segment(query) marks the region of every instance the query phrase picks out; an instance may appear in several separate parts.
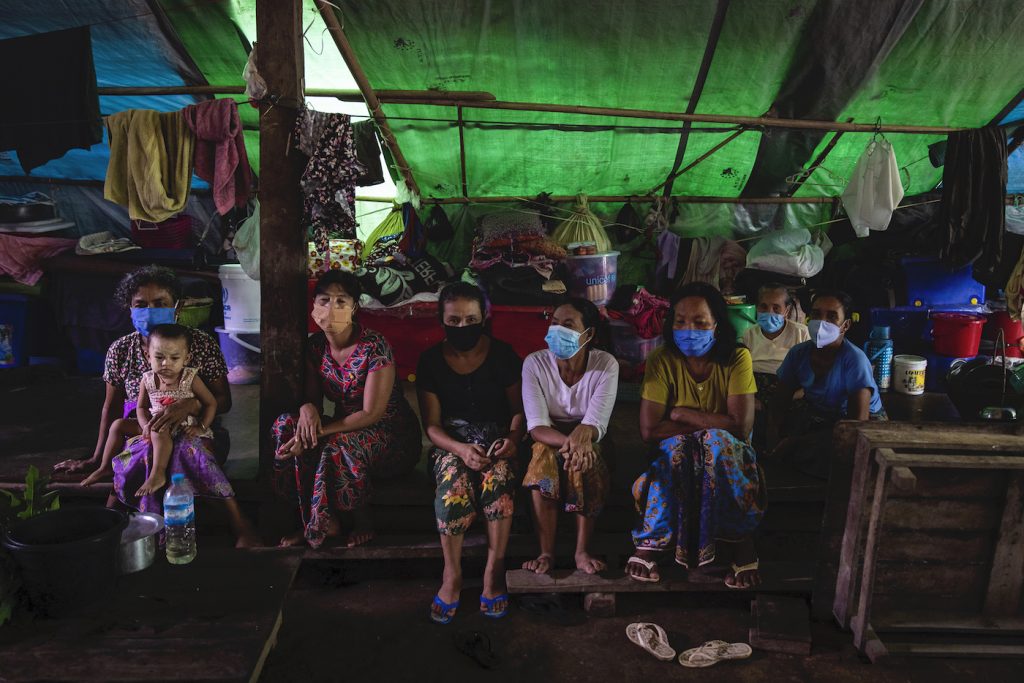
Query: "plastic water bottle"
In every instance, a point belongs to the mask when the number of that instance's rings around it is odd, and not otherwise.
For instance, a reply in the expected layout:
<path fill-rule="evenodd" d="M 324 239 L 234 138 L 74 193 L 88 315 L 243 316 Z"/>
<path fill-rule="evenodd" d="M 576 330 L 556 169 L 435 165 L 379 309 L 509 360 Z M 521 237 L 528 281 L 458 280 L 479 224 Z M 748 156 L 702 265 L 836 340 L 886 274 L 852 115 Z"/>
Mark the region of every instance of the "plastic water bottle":
<path fill-rule="evenodd" d="M 164 496 L 165 538 L 167 561 L 172 564 L 186 564 L 192 561 L 196 555 L 194 492 L 191 486 L 182 473 L 172 474 L 171 483 Z"/>
<path fill-rule="evenodd" d="M 864 346 L 864 350 L 872 366 L 874 378 L 879 389 L 883 391 L 890 389 L 893 360 L 893 342 L 890 338 L 890 326 L 874 326 L 868 340 Z"/>

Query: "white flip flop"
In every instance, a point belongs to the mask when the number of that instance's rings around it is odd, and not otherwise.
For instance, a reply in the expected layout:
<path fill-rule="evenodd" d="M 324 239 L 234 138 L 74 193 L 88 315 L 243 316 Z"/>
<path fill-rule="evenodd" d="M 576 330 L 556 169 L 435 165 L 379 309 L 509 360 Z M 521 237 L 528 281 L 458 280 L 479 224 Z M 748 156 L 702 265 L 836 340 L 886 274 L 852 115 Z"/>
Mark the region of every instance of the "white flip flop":
<path fill-rule="evenodd" d="M 746 643 L 729 643 L 719 640 L 707 641 L 697 648 L 689 649 L 680 654 L 678 662 L 683 666 L 690 668 L 702 668 L 712 666 L 720 661 L 750 658 L 753 649 Z"/>
<path fill-rule="evenodd" d="M 648 573 L 646 577 L 629 574 L 630 578 L 636 581 L 643 582 L 660 582 L 660 575 L 656 578 L 650 576 L 650 572 L 657 567 L 657 562 L 645 560 L 635 555 L 627 559 L 627 566 L 630 564 L 637 564 L 647 569 Z"/>
<path fill-rule="evenodd" d="M 662 627 L 653 623 L 641 622 L 628 625 L 626 631 L 628 639 L 658 659 L 664 661 L 670 661 L 676 657 L 676 651 L 670 646 L 667 634 Z"/>

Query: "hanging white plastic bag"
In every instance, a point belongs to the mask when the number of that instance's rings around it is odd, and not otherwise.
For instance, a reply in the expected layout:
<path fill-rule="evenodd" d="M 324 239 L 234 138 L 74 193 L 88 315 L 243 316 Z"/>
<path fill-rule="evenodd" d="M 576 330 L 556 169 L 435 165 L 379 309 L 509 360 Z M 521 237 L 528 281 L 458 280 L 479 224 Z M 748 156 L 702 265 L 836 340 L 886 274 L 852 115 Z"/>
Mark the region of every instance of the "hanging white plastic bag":
<path fill-rule="evenodd" d="M 819 273 L 823 269 L 825 257 L 832 247 L 832 243 L 823 231 L 813 236 L 809 230 L 801 228 L 774 232 L 757 241 L 749 251 L 747 257 L 747 267 L 767 271 L 798 277 L 809 278 Z"/>
<path fill-rule="evenodd" d="M 904 196 L 899 170 L 892 145 L 884 139 L 870 141 L 858 161 L 851 179 L 842 196 L 843 206 L 858 237 L 867 237 L 870 230 L 881 231 L 887 229 L 892 217 L 892 213 Z"/>
<path fill-rule="evenodd" d="M 252 279 L 258 281 L 260 277 L 259 256 L 260 252 L 259 241 L 260 201 L 255 200 L 253 213 L 240 224 L 231 243 L 243 271 Z"/>

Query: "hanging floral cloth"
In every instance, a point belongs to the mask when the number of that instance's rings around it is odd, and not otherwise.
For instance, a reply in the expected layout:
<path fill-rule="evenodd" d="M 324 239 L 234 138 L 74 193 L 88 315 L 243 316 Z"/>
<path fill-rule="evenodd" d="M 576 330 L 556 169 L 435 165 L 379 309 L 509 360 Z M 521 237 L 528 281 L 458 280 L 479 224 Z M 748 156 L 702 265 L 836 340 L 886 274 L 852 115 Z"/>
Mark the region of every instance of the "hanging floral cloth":
<path fill-rule="evenodd" d="M 365 173 L 365 167 L 359 162 L 356 154 L 350 117 L 346 114 L 317 112 L 304 108 L 297 117 L 294 135 L 295 146 L 310 158 L 302 177 L 301 184 L 304 196 L 305 223 L 312 228 L 312 238 L 321 253 L 327 253 L 329 237 L 351 239 L 356 238 L 355 181 Z"/>

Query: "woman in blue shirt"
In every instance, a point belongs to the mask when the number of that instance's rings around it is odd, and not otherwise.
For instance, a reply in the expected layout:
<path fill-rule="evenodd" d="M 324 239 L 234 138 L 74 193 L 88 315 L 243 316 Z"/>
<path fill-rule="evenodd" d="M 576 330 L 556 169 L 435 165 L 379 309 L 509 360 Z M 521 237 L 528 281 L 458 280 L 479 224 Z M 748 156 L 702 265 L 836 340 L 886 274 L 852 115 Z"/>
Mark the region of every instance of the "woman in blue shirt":
<path fill-rule="evenodd" d="M 778 371 L 780 386 L 771 404 L 768 431 L 768 445 L 774 447 L 771 458 L 789 460 L 809 474 L 827 479 L 832 431 L 837 420 L 886 419 L 878 388 L 873 377 L 871 365 L 865 353 L 844 338 L 852 323 L 849 317 L 852 303 L 848 295 L 839 291 L 819 291 L 813 296 L 808 324 L 811 340 L 794 346 L 788 353 Z M 798 389 L 803 389 L 804 398 L 798 402 L 791 398 Z"/>

